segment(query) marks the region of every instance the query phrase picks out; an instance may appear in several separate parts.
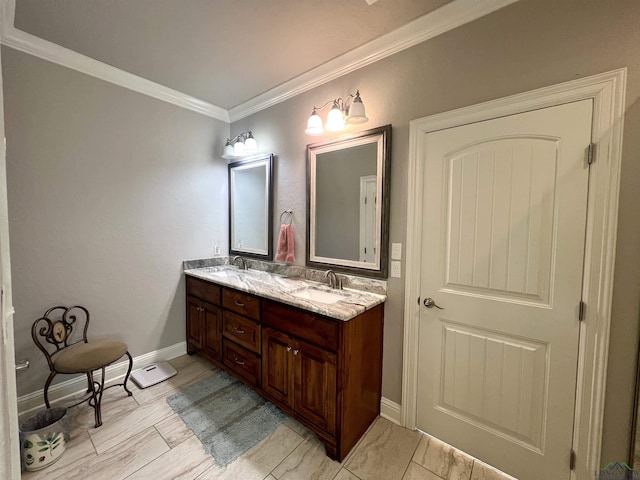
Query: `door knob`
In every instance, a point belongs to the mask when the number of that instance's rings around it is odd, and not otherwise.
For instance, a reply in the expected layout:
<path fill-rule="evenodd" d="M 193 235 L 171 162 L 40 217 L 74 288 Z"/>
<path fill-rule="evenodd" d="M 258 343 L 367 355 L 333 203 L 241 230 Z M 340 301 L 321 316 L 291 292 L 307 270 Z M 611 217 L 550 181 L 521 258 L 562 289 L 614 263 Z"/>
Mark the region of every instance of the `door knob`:
<path fill-rule="evenodd" d="M 431 308 L 435 307 L 439 309 L 443 310 L 444 308 L 437 305 L 433 299 L 429 297 L 425 298 L 423 303 L 426 308 Z"/>

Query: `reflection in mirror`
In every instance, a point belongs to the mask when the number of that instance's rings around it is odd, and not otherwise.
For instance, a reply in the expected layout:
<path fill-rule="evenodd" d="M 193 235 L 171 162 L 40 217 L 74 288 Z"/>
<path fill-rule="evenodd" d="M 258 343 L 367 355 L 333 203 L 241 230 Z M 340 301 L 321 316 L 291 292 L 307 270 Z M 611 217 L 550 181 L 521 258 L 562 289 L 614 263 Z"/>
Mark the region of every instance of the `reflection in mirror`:
<path fill-rule="evenodd" d="M 229 236 L 230 254 L 235 254 L 267 259 L 272 259 L 272 169 L 273 159 L 272 155 L 267 155 L 240 162 L 236 162 L 229 165 Z"/>
<path fill-rule="evenodd" d="M 334 269 L 373 276 L 387 277 L 388 227 L 388 213 L 389 203 L 386 184 L 388 180 L 390 141 L 390 125 L 335 141 L 308 145 L 308 200 L 307 265 Z"/>

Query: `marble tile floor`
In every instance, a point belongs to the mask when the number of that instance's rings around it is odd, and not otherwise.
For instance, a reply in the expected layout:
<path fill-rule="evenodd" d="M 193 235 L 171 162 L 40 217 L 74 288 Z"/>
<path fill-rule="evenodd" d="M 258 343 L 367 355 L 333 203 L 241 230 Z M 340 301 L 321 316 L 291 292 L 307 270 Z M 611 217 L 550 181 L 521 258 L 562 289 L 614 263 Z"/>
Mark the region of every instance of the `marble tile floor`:
<path fill-rule="evenodd" d="M 215 373 L 217 368 L 201 357 L 184 355 L 169 362 L 179 371 L 176 376 L 158 385 L 142 390 L 131 382 L 133 397 L 129 397 L 118 387 L 107 390 L 104 395 L 102 409 L 103 425 L 97 429 L 93 428 L 93 411 L 85 403 L 70 410 L 71 439 L 63 456 L 58 462 L 38 472 L 23 472 L 22 480 L 73 480 L 77 479 L 96 480 L 306 480 L 507 480 L 512 479 L 432 438 L 403 428 L 383 418 L 378 418 L 342 463 L 332 461 L 325 455 L 323 446 L 311 432 L 293 419 L 289 419 L 266 438 L 224 469 L 220 468 L 204 451 L 200 442 L 166 403 L 166 398 L 180 388 L 199 381 Z"/>

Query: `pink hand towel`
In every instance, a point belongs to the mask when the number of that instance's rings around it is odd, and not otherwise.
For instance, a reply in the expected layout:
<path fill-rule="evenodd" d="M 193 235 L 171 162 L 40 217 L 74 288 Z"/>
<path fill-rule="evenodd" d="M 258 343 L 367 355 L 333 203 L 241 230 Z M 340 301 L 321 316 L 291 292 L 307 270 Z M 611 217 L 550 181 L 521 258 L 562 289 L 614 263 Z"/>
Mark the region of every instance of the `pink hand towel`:
<path fill-rule="evenodd" d="M 277 261 L 288 262 L 292 263 L 295 262 L 294 243 L 294 237 L 292 225 L 282 224 L 280 229 L 276 257 L 275 257 Z"/>

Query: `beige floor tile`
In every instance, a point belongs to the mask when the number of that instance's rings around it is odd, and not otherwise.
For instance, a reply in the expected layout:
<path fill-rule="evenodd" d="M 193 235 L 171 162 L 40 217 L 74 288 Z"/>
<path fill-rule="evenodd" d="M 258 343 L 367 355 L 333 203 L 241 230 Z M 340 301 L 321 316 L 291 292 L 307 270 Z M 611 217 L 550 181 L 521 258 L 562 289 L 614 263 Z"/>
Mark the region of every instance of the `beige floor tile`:
<path fill-rule="evenodd" d="M 177 414 L 173 414 L 155 425 L 156 428 L 167 444 L 172 448 L 182 443 L 190 437 L 194 436 L 193 432 L 189 429 L 181 418 Z"/>
<path fill-rule="evenodd" d="M 184 442 L 160 456 L 127 478 L 127 480 L 147 480 L 151 479 L 192 480 L 214 465 L 213 458 L 205 452 L 199 440 L 194 435 Z"/>
<path fill-rule="evenodd" d="M 199 477 L 198 480 L 262 480 L 292 452 L 304 439 L 286 426 L 282 425 L 260 442 L 231 464 L 224 468 L 217 466 L 212 467 Z"/>
<path fill-rule="evenodd" d="M 413 457 L 413 461 L 446 480 L 470 480 L 473 463 L 472 458 L 456 450 L 452 447 L 432 437 L 424 435 L 421 439 L 420 443 Z"/>
<path fill-rule="evenodd" d="M 373 426 L 364 437 L 348 459 L 345 466 L 348 470 L 363 480 L 388 480 L 401 479 L 420 440 L 420 434 L 401 427 L 383 418 L 378 418 Z"/>
<path fill-rule="evenodd" d="M 360 480 L 358 477 L 344 468 L 342 468 L 338 473 L 334 480 Z"/>
<path fill-rule="evenodd" d="M 76 465 L 75 468 L 66 473 L 63 480 L 122 480 L 146 465 L 170 449 L 154 428 L 149 428 L 144 431 L 130 437 L 110 450 L 101 454 L 97 457 Z"/>
<path fill-rule="evenodd" d="M 292 452 L 271 474 L 279 480 L 332 480 L 340 469 L 342 465 L 326 456 L 324 445 L 314 436 L 309 437 Z"/>
<path fill-rule="evenodd" d="M 473 468 L 471 476 L 471 480 L 517 480 L 512 477 L 490 466 L 476 460 L 473 465 Z"/>
<path fill-rule="evenodd" d="M 53 480 L 57 478 L 66 478 L 66 474 L 80 464 L 96 458 L 97 454 L 89 437 L 89 433 L 85 431 L 70 439 L 71 440 L 67 443 L 65 452 L 59 460 L 45 469 L 34 472 L 23 472 L 22 477 L 23 480 L 40 480 L 42 479 Z"/>
<path fill-rule="evenodd" d="M 145 430 L 173 414 L 173 412 L 164 399 L 160 399 L 152 403 L 140 406 L 123 414 L 107 423 L 103 424 L 100 428 L 89 430 L 90 435 L 98 454 L 102 453 L 130 437 Z"/>
<path fill-rule="evenodd" d="M 403 475 L 403 480 L 443 480 L 433 473 L 419 465 L 411 461 L 410 463 L 404 476 Z"/>
<path fill-rule="evenodd" d="M 267 480 L 276 480 L 274 476 L 270 475 L 269 476 L 264 479 Z"/>
<path fill-rule="evenodd" d="M 288 416 L 287 416 L 284 422 L 285 426 L 286 425 L 303 438 L 307 438 L 315 435 L 313 432 L 296 420 Z"/>
<path fill-rule="evenodd" d="M 132 411 L 138 408 L 138 404 L 133 397 L 129 397 L 125 394 L 111 395 L 107 395 L 112 391 L 107 391 L 104 395 L 101 407 L 103 426 L 97 428 L 99 429 L 115 421 L 127 413 Z M 72 436 L 78 433 L 88 430 L 95 430 L 95 416 L 94 409 L 86 403 L 84 403 L 69 409 L 68 414 L 70 416 L 69 421 L 70 432 Z"/>

